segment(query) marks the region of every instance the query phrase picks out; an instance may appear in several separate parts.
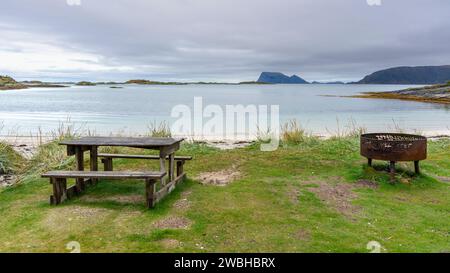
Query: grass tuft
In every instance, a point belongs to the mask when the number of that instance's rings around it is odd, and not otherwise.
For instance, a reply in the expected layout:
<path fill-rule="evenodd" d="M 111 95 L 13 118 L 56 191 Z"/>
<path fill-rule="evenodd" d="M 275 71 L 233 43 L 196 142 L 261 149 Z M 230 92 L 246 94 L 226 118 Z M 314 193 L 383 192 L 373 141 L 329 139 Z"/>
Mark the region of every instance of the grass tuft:
<path fill-rule="evenodd" d="M 158 124 L 155 122 L 151 123 L 148 127 L 149 131 L 149 136 L 154 137 L 170 137 L 172 136 L 169 124 L 165 121 Z"/>
<path fill-rule="evenodd" d="M 299 144 L 305 141 L 306 138 L 308 137 L 306 133 L 305 129 L 303 129 L 297 120 L 293 119 L 294 120 L 290 120 L 284 124 L 283 125 L 281 129 L 281 139 L 284 143 L 289 144 Z"/>

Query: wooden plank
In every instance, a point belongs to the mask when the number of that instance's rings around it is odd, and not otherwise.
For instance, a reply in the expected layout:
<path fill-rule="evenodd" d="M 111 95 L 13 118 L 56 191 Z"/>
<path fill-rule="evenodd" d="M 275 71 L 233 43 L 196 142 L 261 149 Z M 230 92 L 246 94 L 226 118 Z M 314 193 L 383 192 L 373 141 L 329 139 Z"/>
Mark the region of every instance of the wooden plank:
<path fill-rule="evenodd" d="M 169 146 L 172 146 L 184 140 L 183 138 L 151 137 L 84 137 L 79 139 L 69 140 L 64 140 L 60 142 L 61 145 L 90 146 L 119 146 L 147 148 L 157 148 Z"/>
<path fill-rule="evenodd" d="M 176 186 L 177 185 L 185 179 L 186 174 L 184 173 L 180 175 L 179 176 L 169 183 L 168 183 L 163 187 L 155 194 L 155 198 L 156 202 L 158 202 L 162 199 L 168 194 L 174 190 Z"/>
<path fill-rule="evenodd" d="M 165 157 L 177 151 L 180 147 L 180 143 L 178 142 L 171 145 L 165 146 L 160 148 L 160 158 L 167 158 Z"/>
<path fill-rule="evenodd" d="M 134 172 L 128 171 L 82 171 L 51 171 L 42 175 L 42 177 L 47 178 L 94 178 L 103 179 L 101 178 L 108 179 L 127 179 L 125 178 L 134 179 L 140 179 L 153 178 L 158 179 L 162 177 L 167 173 L 163 172 L 142 172 L 132 171 Z"/>
<path fill-rule="evenodd" d="M 157 155 L 141 155 L 121 154 L 114 154 L 100 153 L 99 152 L 98 157 L 109 158 L 115 158 L 134 159 L 145 159 L 154 160 L 158 160 L 161 158 Z M 192 156 L 175 156 L 174 159 L 178 161 L 180 160 L 185 161 L 192 160 Z M 166 160 L 168 160 L 170 156 L 166 156 Z"/>

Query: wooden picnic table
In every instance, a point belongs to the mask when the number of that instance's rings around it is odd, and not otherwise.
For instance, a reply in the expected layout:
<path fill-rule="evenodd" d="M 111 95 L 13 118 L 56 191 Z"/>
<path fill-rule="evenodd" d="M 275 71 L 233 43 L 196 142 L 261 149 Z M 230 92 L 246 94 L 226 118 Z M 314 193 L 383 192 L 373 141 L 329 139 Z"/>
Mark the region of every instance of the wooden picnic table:
<path fill-rule="evenodd" d="M 174 157 L 175 153 L 179 148 L 181 143 L 184 139 L 148 137 L 84 137 L 78 139 L 62 141 L 58 144 L 67 146 L 67 154 L 70 156 L 75 155 L 76 158 L 77 170 L 81 171 L 84 170 L 84 151 L 90 151 L 90 171 L 98 171 L 98 147 L 105 146 L 126 147 L 159 150 L 160 171 L 168 173 L 169 182 L 173 179 L 174 173 Z M 169 166 L 168 171 L 166 171 L 165 162 L 166 157 L 169 157 Z"/>
<path fill-rule="evenodd" d="M 183 166 L 185 160 L 190 160 L 190 157 L 175 157 L 175 153 L 180 147 L 180 143 L 185 139 L 169 138 L 145 137 L 84 137 L 77 139 L 62 141 L 58 144 L 67 146 L 67 156 L 75 156 L 76 160 L 76 172 L 70 172 L 59 171 L 46 173 L 42 177 L 50 177 L 53 184 L 60 180 L 60 185 L 54 186 L 54 190 L 58 198 L 51 197 L 51 202 L 56 204 L 60 202 L 61 196 L 65 195 L 77 194 L 85 190 L 88 185 L 96 183 L 99 178 L 115 178 L 120 179 L 126 177 L 132 178 L 137 177 L 143 178 L 148 177 L 146 185 L 147 199 L 149 207 L 153 207 L 156 202 L 174 189 L 175 185 L 185 177 Z M 112 158 L 156 159 L 160 161 L 159 173 L 153 175 L 149 172 L 144 172 L 139 174 L 128 172 L 113 172 L 112 167 Z M 145 149 L 158 150 L 158 156 L 101 154 L 98 153 L 98 148 L 103 146 L 122 147 L 128 147 Z M 76 183 L 73 189 L 65 189 L 65 178 L 76 178 Z M 89 160 L 90 172 L 84 171 L 84 153 L 88 151 L 90 155 Z M 98 171 L 98 157 L 104 158 L 104 171 Z M 161 188 L 156 192 L 154 178 L 161 178 Z M 169 163 L 166 169 L 166 159 Z M 177 168 L 177 172 L 175 176 L 175 168 Z"/>

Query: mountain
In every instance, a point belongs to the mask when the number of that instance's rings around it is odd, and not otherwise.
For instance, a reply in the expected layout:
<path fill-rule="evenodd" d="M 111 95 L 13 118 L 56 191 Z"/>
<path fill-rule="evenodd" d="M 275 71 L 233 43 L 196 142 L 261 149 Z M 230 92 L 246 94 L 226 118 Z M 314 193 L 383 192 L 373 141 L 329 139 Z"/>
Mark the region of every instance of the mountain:
<path fill-rule="evenodd" d="M 289 84 L 307 84 L 308 82 L 296 75 L 294 75 L 290 77 L 279 72 L 262 72 L 257 82 L 264 83 L 268 83 Z"/>
<path fill-rule="evenodd" d="M 372 74 L 367 76 L 363 79 L 355 83 L 364 84 L 438 84 L 447 83 L 450 79 L 450 64 L 445 66 L 428 66 L 406 67 L 397 67 L 378 71 Z"/>

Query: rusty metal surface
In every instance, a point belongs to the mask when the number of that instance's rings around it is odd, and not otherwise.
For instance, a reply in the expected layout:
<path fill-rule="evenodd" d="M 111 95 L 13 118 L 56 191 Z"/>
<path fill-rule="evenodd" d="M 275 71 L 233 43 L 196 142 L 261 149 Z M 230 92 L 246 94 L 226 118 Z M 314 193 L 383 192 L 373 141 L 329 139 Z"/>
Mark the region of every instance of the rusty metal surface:
<path fill-rule="evenodd" d="M 376 133 L 372 134 L 367 134 L 361 135 L 360 141 L 360 151 L 361 155 L 367 158 L 372 159 L 390 161 L 417 161 L 426 159 L 427 155 L 427 138 L 422 136 L 405 134 L 381 133 Z"/>

